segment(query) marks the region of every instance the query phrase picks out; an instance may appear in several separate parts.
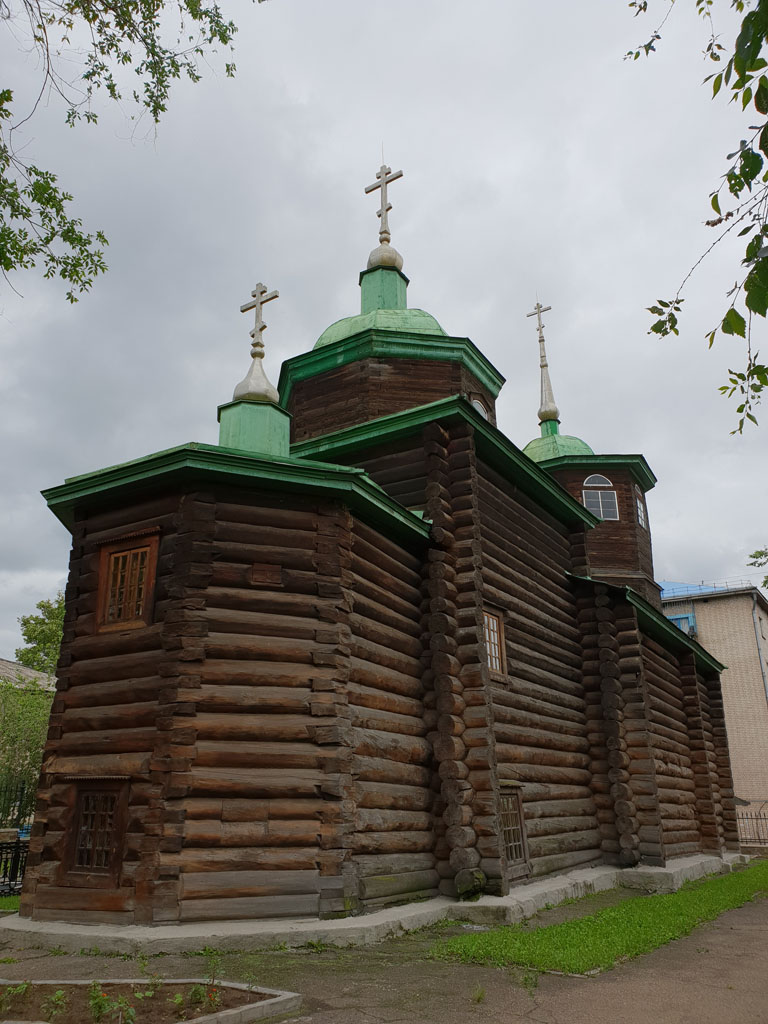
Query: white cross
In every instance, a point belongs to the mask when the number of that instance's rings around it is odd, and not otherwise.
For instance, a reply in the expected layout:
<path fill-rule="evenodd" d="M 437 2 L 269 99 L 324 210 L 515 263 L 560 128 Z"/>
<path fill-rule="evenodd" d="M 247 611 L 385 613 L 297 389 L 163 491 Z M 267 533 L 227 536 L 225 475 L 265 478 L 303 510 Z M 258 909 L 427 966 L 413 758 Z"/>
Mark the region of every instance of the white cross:
<path fill-rule="evenodd" d="M 382 163 L 380 170 L 376 174 L 377 181 L 364 189 L 366 195 L 380 188 L 381 192 L 381 206 L 377 214 L 381 221 L 379 235 L 380 243 L 390 244 L 391 238 L 388 221 L 388 212 L 392 209 L 392 205 L 388 202 L 387 188 L 389 184 L 403 176 L 402 170 L 393 173 L 391 168 Z"/>
<path fill-rule="evenodd" d="M 242 314 L 255 309 L 255 322 L 250 334 L 252 341 L 251 356 L 263 355 L 264 346 L 260 335 L 267 327 L 262 318 L 262 309 L 264 304 L 279 297 L 279 292 L 275 290 L 268 293 L 265 285 L 259 282 L 251 293 L 252 298 L 240 307 Z"/>
<path fill-rule="evenodd" d="M 538 300 L 533 310 L 533 311 L 526 315 L 527 317 L 536 316 L 538 325 L 539 338 L 542 339 L 543 333 L 543 326 L 541 318 L 541 314 L 548 311 L 552 308 L 551 306 L 543 307 Z"/>

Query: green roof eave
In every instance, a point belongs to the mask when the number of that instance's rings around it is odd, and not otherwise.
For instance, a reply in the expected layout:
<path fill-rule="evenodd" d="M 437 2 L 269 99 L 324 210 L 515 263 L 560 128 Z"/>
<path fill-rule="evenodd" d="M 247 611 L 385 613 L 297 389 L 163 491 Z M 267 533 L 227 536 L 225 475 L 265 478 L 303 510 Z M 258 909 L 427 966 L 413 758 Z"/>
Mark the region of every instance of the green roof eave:
<path fill-rule="evenodd" d="M 201 443 L 189 443 L 126 463 L 67 479 L 64 484 L 44 490 L 42 494 L 51 510 L 68 529 L 72 530 L 76 508 L 88 502 L 98 502 L 116 493 L 144 490 L 162 478 L 181 483 L 225 480 L 232 484 L 257 483 L 260 488 L 272 491 L 308 492 L 337 498 L 347 504 L 359 517 L 406 544 L 423 544 L 429 537 L 430 525 L 391 498 L 360 469 L 294 458 L 272 458 Z"/>
<path fill-rule="evenodd" d="M 292 445 L 291 453 L 299 457 L 339 457 L 357 453 L 371 446 L 393 441 L 408 435 L 428 423 L 437 420 L 464 419 L 474 427 L 478 452 L 484 460 L 534 498 L 561 522 L 592 527 L 601 522 L 574 499 L 547 473 L 529 459 L 495 427 L 477 413 L 463 397 L 457 395 Z"/>
<path fill-rule="evenodd" d="M 286 408 L 295 383 L 365 358 L 393 357 L 403 359 L 421 359 L 459 362 L 467 368 L 494 397 L 498 396 L 505 379 L 485 357 L 469 338 L 456 338 L 448 336 L 401 332 L 394 333 L 378 329 L 370 329 L 287 360 L 283 363 L 278 386 L 282 406 Z"/>
<path fill-rule="evenodd" d="M 572 466 L 599 467 L 608 468 L 619 465 L 628 467 L 634 478 L 644 492 L 652 489 L 657 481 L 655 475 L 642 455 L 636 454 L 623 455 L 619 454 L 612 455 L 596 454 L 594 455 L 570 455 L 541 461 L 537 464 L 544 469 L 548 470 Z"/>
<path fill-rule="evenodd" d="M 599 583 L 622 593 L 637 612 L 639 625 L 645 633 L 662 643 L 668 649 L 692 653 L 699 663 L 717 673 L 722 672 L 726 667 L 697 642 L 675 626 L 666 616 L 630 587 L 610 584 L 600 580 L 568 573 L 574 579 L 595 584 Z"/>

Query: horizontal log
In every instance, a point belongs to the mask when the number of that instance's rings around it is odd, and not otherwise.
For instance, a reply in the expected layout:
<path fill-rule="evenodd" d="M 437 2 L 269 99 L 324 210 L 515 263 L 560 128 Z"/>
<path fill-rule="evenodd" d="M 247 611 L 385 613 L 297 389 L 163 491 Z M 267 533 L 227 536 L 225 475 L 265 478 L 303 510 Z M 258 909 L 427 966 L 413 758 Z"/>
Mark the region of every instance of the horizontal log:
<path fill-rule="evenodd" d="M 535 858 L 565 853 L 573 851 L 594 850 L 598 849 L 600 845 L 600 838 L 599 831 L 595 828 L 549 836 L 537 836 L 529 838 L 528 846 L 531 858 Z"/>
<path fill-rule="evenodd" d="M 193 899 L 183 901 L 180 906 L 180 921 L 189 921 L 256 919 L 282 917 L 316 917 L 319 912 L 319 895 L 297 895 L 288 895 L 241 898 L 237 897 L 229 898 Z"/>
<path fill-rule="evenodd" d="M 255 870 L 276 871 L 312 870 L 318 869 L 320 851 L 316 845 L 307 848 L 285 847 L 280 848 L 260 847 L 210 848 L 183 848 L 178 853 L 163 853 L 163 863 L 169 867 L 179 867 L 183 873 L 190 872 Z"/>
<path fill-rule="evenodd" d="M 247 870 L 237 871 L 220 871 L 212 870 L 200 872 L 183 872 L 180 877 L 180 895 L 182 899 L 239 898 L 304 894 L 318 894 L 320 875 L 318 870 L 256 871 Z"/>
<path fill-rule="evenodd" d="M 437 888 L 439 881 L 439 877 L 437 871 L 433 869 L 413 871 L 365 877 L 360 880 L 360 897 L 366 901 L 387 896 L 412 893 L 421 890 Z"/>
<path fill-rule="evenodd" d="M 564 872 L 576 867 L 583 867 L 593 863 L 599 863 L 602 859 L 602 851 L 598 848 L 593 848 L 554 854 L 536 858 L 532 862 L 531 876 L 538 877 L 557 872 Z"/>
<path fill-rule="evenodd" d="M 395 832 L 381 832 L 355 833 L 352 840 L 354 852 L 361 854 L 378 854 L 424 852 L 431 851 L 434 843 L 434 836 L 432 831 L 399 831 Z"/>
<path fill-rule="evenodd" d="M 397 809 L 370 808 L 358 810 L 354 817 L 354 826 L 357 832 L 412 831 L 430 830 L 433 825 L 432 815 L 428 812 Z"/>
<path fill-rule="evenodd" d="M 556 836 L 588 830 L 593 830 L 597 828 L 597 819 L 593 816 L 581 815 L 573 817 L 551 817 L 526 820 L 526 831 L 530 843 L 534 838 L 549 836 Z"/>

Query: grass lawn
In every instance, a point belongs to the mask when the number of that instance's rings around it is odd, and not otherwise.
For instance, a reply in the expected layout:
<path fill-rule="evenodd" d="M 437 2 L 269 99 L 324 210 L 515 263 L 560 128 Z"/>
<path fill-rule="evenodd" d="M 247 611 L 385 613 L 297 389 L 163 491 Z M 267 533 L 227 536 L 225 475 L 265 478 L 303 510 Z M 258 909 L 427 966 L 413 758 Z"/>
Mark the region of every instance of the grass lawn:
<path fill-rule="evenodd" d="M 20 897 L 17 895 L 12 895 L 10 896 L 0 896 L 0 912 L 19 912 Z"/>
<path fill-rule="evenodd" d="M 714 919 L 727 910 L 741 906 L 756 896 L 768 894 L 768 860 L 762 860 L 739 872 L 687 884 L 676 893 L 652 895 L 601 910 L 592 915 L 534 930 L 525 930 L 518 926 L 506 926 L 480 933 L 462 935 L 439 942 L 431 950 L 432 957 L 493 966 L 520 965 L 539 970 L 555 970 L 573 973 L 609 968 L 618 961 L 643 954 L 689 933 L 700 923 Z"/>

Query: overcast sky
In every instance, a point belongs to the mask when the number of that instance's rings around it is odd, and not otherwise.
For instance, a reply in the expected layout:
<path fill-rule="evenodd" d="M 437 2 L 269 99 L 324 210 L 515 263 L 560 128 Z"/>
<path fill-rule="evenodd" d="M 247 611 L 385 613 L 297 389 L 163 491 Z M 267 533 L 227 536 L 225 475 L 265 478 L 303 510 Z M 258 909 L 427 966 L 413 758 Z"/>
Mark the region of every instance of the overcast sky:
<path fill-rule="evenodd" d="M 648 304 L 669 295 L 711 240 L 707 198 L 749 120 L 703 87 L 705 31 L 688 4 L 677 5 L 655 57 L 627 63 L 621 55 L 651 34 L 653 15 L 634 19 L 624 3 L 424 0 L 273 0 L 223 7 L 239 23 L 234 81 L 214 57 L 200 85 L 180 84 L 156 133 L 105 102 L 98 127 L 65 128 L 62 109 L 52 101 L 29 124 L 27 158 L 58 172 L 87 228 L 107 233 L 109 271 L 76 306 L 64 301 L 64 285 L 27 274 L 12 279 L 22 296 L 0 286 L 3 495 L 0 525 L 0 656 L 11 658 L 20 640 L 15 619 L 65 583 L 70 539 L 38 492 L 75 475 L 189 441 L 217 442 L 216 410 L 247 370 L 251 319 L 238 312 L 257 280 L 281 293 L 265 310 L 268 374 L 276 384 L 282 360 L 310 349 L 327 324 L 359 311 L 358 275 L 377 240 L 377 198 L 363 194 L 384 157 L 405 176 L 390 188 L 392 241 L 404 256 L 411 305 L 430 311 L 450 335 L 469 336 L 508 379 L 497 407 L 500 428 L 520 447 L 537 434 L 538 350 L 534 321 L 525 317 L 538 299 L 554 308 L 545 317 L 550 368 L 563 427 L 603 453 L 643 453 L 660 481 L 648 497 L 657 579 L 696 581 L 761 575 L 745 566 L 749 551 L 768 544 L 765 469 L 768 423 L 734 437 L 735 408 L 716 393 L 729 368 L 744 362 L 743 342 L 719 340 L 710 352 L 703 336 L 722 314 L 737 267 L 739 246 L 727 244 L 706 261 L 687 289 L 681 336 L 671 341 L 648 336 Z M 0 61 L 20 109 L 38 81 L 35 62 L 0 25 Z M 765 321 L 755 327 L 765 356 Z M 723 34 L 733 36 L 723 1 Z"/>

